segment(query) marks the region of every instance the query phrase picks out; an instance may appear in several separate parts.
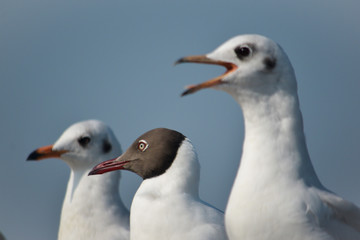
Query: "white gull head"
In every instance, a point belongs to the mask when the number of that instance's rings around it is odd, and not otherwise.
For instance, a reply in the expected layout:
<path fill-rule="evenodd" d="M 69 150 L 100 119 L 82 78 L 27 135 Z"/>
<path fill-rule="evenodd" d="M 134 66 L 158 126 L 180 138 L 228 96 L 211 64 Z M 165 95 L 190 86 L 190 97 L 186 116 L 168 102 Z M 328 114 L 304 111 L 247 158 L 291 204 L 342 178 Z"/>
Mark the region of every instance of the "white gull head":
<path fill-rule="evenodd" d="M 73 169 L 83 168 L 87 169 L 91 168 L 98 163 L 110 158 L 115 157 L 122 152 L 120 145 L 110 127 L 98 120 L 86 120 L 88 121 L 79 122 L 72 125 L 67 129 L 63 133 L 53 146 L 53 151 L 67 151 L 61 155 L 61 159 L 65 161 Z"/>

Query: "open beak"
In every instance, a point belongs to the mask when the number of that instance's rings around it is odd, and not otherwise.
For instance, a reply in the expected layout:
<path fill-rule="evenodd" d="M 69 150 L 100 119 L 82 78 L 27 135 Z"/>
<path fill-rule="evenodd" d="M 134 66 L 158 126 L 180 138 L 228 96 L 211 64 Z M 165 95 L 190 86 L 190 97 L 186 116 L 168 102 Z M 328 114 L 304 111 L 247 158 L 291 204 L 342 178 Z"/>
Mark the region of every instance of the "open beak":
<path fill-rule="evenodd" d="M 235 64 L 228 62 L 217 60 L 215 60 L 211 59 L 204 55 L 198 55 L 196 56 L 190 56 L 181 58 L 175 62 L 175 66 L 176 65 L 180 63 L 197 63 L 210 64 L 223 66 L 227 69 L 224 74 L 221 75 L 215 78 L 209 80 L 205 82 L 199 84 L 187 86 L 187 90 L 184 91 L 180 96 L 184 96 L 195 92 L 201 89 L 212 87 L 224 83 L 223 78 L 230 73 L 236 70 L 238 68 Z"/>
<path fill-rule="evenodd" d="M 58 151 L 54 151 L 53 149 L 53 145 L 49 145 L 47 146 L 41 147 L 35 150 L 28 156 L 27 160 L 29 161 L 36 160 L 40 160 L 48 158 L 60 158 L 61 155 L 67 152 L 66 150 Z"/>
<path fill-rule="evenodd" d="M 92 175 L 101 174 L 112 171 L 123 169 L 125 169 L 124 166 L 125 165 L 131 161 L 122 161 L 120 160 L 121 156 L 120 157 L 113 159 L 105 161 L 97 165 L 90 171 L 88 175 Z"/>

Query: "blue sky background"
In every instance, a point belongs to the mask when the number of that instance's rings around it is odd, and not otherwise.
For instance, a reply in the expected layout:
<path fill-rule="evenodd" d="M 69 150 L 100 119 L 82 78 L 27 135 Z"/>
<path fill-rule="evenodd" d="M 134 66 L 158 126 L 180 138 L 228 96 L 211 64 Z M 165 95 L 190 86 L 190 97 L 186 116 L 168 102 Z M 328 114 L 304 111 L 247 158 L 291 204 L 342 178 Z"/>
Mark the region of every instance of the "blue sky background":
<path fill-rule="evenodd" d="M 324 185 L 360 206 L 360 141 L 360 93 L 359 65 L 360 53 L 360 2 L 356 0 L 330 1 L 324 0 L 280 1 L 188 1 L 127 1 L 123 0 L 95 1 L 1 0 L 0 5 L 0 148 L 1 155 L 0 194 L 0 230 L 10 239 L 56 239 L 62 202 L 70 170 L 65 163 L 55 158 L 35 163 L 25 161 L 28 154 L 36 148 L 53 143 L 68 126 L 77 121 L 95 118 L 109 123 L 125 150 L 141 133 L 156 127 L 168 127 L 182 132 L 192 140 L 197 149 L 201 165 L 200 193 L 204 200 L 224 210 L 240 159 L 244 132 L 242 114 L 237 104 L 227 93 L 212 90 L 205 90 L 181 99 L 180 94 L 186 85 L 202 82 L 223 72 L 221 67 L 190 64 L 174 67 L 173 62 L 182 56 L 207 53 L 229 38 L 239 34 L 254 33 L 265 35 L 280 43 L 289 56 L 296 71 L 308 145 L 314 166 Z M 121 187 L 122 198 L 128 207 L 141 179 L 133 173 L 123 172 Z"/>

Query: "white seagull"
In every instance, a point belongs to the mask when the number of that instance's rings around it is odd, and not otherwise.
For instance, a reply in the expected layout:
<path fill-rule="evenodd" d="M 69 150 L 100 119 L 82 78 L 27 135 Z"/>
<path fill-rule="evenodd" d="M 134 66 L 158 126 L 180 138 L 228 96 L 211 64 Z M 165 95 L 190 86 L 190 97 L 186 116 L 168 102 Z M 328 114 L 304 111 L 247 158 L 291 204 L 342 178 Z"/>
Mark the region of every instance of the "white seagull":
<path fill-rule="evenodd" d="M 159 128 L 148 131 L 135 140 L 125 153 L 116 159 L 106 161 L 94 167 L 90 174 L 99 174 L 120 169 L 132 171 L 144 179 L 133 199 L 130 212 L 130 239 L 135 240 L 182 240 L 186 239 L 203 240 L 220 240 L 227 239 L 224 224 L 224 216 L 221 211 L 200 200 L 198 191 L 199 185 L 200 165 L 194 148 L 189 139 L 177 131 L 163 128 Z"/>
<path fill-rule="evenodd" d="M 230 239 L 247 240 L 269 240 L 328 240 L 332 239 L 351 240 L 360 239 L 360 211 L 357 206 L 326 189 L 320 182 L 313 168 L 308 152 L 305 140 L 302 116 L 300 111 L 295 74 L 291 64 L 287 56 L 280 46 L 268 38 L 258 35 L 240 35 L 229 40 L 207 55 L 183 57 L 176 63 L 191 62 L 221 65 L 227 68 L 226 72 L 220 76 L 201 84 L 189 86 L 183 95 L 189 94 L 201 89 L 210 87 L 226 91 L 237 101 L 243 112 L 245 127 L 245 136 L 240 167 L 233 185 L 225 214 L 225 222 L 227 233 Z"/>
<path fill-rule="evenodd" d="M 93 240 L 97 239 L 106 240 L 116 240 L 129 239 L 129 212 L 124 205 L 119 195 L 119 188 L 120 172 L 115 172 L 102 176 L 98 176 L 91 178 L 87 176 L 93 166 L 107 159 L 115 157 L 122 153 L 121 147 L 111 129 L 102 122 L 95 120 L 89 120 L 74 124 L 67 129 L 59 138 L 54 145 L 45 146 L 37 149 L 30 154 L 27 160 L 39 160 L 47 158 L 60 158 L 68 164 L 71 170 L 61 214 L 60 225 L 58 235 L 58 240 Z"/>

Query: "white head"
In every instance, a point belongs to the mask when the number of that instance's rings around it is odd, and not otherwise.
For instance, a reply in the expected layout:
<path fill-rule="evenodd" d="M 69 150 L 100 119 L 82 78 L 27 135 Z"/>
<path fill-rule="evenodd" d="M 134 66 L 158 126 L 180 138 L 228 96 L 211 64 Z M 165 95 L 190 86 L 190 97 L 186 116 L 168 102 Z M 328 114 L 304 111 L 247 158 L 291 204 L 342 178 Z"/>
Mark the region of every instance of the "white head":
<path fill-rule="evenodd" d="M 37 149 L 29 155 L 28 160 L 38 160 L 46 158 L 51 158 L 55 157 L 63 160 L 73 169 L 88 169 L 105 160 L 116 157 L 122 153 L 120 145 L 112 131 L 107 125 L 100 121 L 96 120 L 86 120 L 88 121 L 79 122 L 72 125 L 67 129 L 54 144 Z"/>
<path fill-rule="evenodd" d="M 270 95 L 279 90 L 284 91 L 296 92 L 297 88 L 293 69 L 287 56 L 280 46 L 268 38 L 258 35 L 241 35 L 230 39 L 209 54 L 203 55 L 185 57 L 178 60 L 177 63 L 190 62 L 212 64 L 220 65 L 226 67 L 227 71 L 222 75 L 206 82 L 196 85 L 189 86 L 183 95 L 195 92 L 203 88 L 211 87 L 223 90 L 234 96 L 238 96 L 247 92 Z"/>

